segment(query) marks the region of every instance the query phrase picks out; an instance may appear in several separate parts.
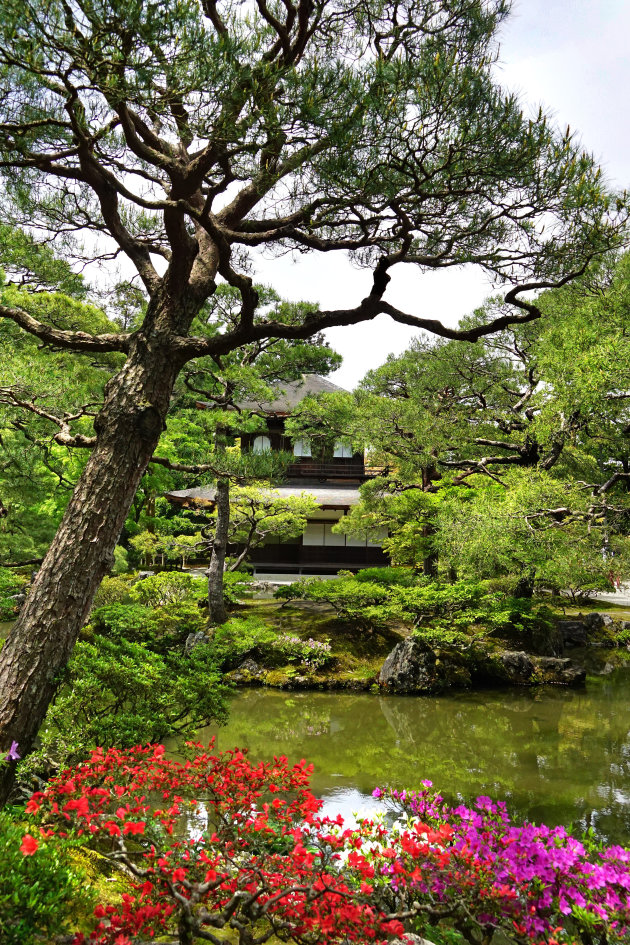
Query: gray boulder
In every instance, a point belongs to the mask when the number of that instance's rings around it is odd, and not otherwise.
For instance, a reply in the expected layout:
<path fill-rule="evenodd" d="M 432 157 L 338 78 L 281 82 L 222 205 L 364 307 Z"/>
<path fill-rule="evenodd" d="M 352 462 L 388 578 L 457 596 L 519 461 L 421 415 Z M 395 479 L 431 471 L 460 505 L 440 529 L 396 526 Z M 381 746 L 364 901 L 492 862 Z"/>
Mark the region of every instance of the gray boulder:
<path fill-rule="evenodd" d="M 593 612 L 588 614 L 583 618 L 583 622 L 585 623 L 589 630 L 596 630 L 611 626 L 615 623 L 613 619 L 610 615 Z"/>
<path fill-rule="evenodd" d="M 593 622 L 587 623 L 588 618 L 578 620 L 574 619 L 564 619 L 557 622 L 557 628 L 562 638 L 563 644 L 567 646 L 583 646 L 587 644 L 589 633 L 599 625 Z M 589 617 L 600 617 L 600 614 L 590 614 Z"/>
<path fill-rule="evenodd" d="M 308 689 L 312 688 L 311 681 L 308 676 L 298 675 L 289 677 L 281 688 L 291 690 Z"/>
<path fill-rule="evenodd" d="M 256 580 L 248 583 L 248 590 L 256 592 L 264 592 L 275 591 L 281 585 L 276 582 L 273 582 L 261 580 Z"/>
<path fill-rule="evenodd" d="M 516 685 L 533 685 L 541 683 L 567 685 L 579 685 L 584 682 L 586 675 L 585 669 L 566 658 L 532 656 L 522 651 L 504 651 L 491 661 L 490 674 L 494 676 L 495 680 Z"/>
<path fill-rule="evenodd" d="M 540 681 L 565 685 L 580 685 L 584 683 L 586 678 L 586 670 L 582 667 L 575 664 L 569 659 L 563 658 L 563 659 L 547 657 L 537 659 L 538 676 Z"/>
<path fill-rule="evenodd" d="M 266 674 L 266 670 L 257 664 L 254 659 L 248 657 L 229 675 L 232 682 L 241 684 L 262 682 Z"/>
<path fill-rule="evenodd" d="M 208 639 L 206 635 L 203 631 L 191 632 L 187 637 L 184 644 L 184 654 L 188 655 L 191 651 L 197 647 L 208 643 Z"/>
<path fill-rule="evenodd" d="M 245 672 L 255 675 L 262 671 L 261 667 L 251 658 L 247 658 L 238 666 L 238 671 Z"/>
<path fill-rule="evenodd" d="M 529 684 L 535 671 L 535 665 L 533 660 L 528 654 L 523 651 L 504 651 L 499 658 L 501 677 L 504 680 L 518 685 Z"/>
<path fill-rule="evenodd" d="M 417 639 L 409 638 L 397 644 L 387 657 L 381 669 L 378 682 L 382 688 L 393 692 L 407 693 L 432 692 L 441 687 L 436 677 L 436 655 L 426 644 Z"/>

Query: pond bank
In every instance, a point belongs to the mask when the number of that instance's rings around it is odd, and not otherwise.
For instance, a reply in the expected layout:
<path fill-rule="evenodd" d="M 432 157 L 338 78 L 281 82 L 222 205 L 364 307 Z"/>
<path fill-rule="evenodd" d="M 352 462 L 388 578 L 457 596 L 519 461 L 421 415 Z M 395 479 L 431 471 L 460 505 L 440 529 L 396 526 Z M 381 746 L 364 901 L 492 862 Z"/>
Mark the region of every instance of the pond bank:
<path fill-rule="evenodd" d="M 414 632 L 412 627 L 394 623 L 385 627 L 370 627 L 339 618 L 330 606 L 319 603 L 294 601 L 288 606 L 272 601 L 258 601 L 243 605 L 238 613 L 262 621 L 283 640 L 297 639 L 328 648 L 330 656 L 325 663 L 310 662 L 307 656 L 279 657 L 277 649 L 265 647 L 253 640 L 250 648 L 241 651 L 238 659 L 226 666 L 228 679 L 239 687 L 260 686 L 285 690 L 348 691 L 382 691 L 401 694 L 428 694 L 502 686 L 584 685 L 587 672 L 622 665 L 630 658 L 628 643 L 630 622 L 604 612 L 554 616 L 542 630 L 525 633 L 500 634 L 473 627 L 468 635 Z"/>

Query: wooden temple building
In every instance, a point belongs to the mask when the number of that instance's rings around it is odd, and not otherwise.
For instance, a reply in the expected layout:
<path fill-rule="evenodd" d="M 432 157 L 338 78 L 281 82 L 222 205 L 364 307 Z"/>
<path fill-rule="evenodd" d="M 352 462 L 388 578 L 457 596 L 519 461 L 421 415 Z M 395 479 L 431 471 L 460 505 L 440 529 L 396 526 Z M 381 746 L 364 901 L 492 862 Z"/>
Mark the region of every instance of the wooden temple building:
<path fill-rule="evenodd" d="M 260 417 L 260 429 L 254 433 L 242 433 L 240 446 L 243 451 L 261 452 L 277 450 L 292 452 L 294 460 L 287 469 L 285 481 L 272 489 L 280 496 L 290 496 L 307 493 L 315 499 L 319 508 L 308 521 L 303 535 L 288 541 L 272 541 L 252 551 L 249 560 L 256 574 L 333 574 L 342 569 L 352 570 L 389 564 L 389 559 L 380 545 L 381 535 L 373 535 L 369 538 L 354 538 L 333 532 L 331 527 L 359 501 L 359 486 L 371 477 L 371 471 L 366 468 L 363 453 L 354 453 L 341 440 L 334 442 L 328 456 L 315 458 L 308 440 L 291 440 L 285 433 L 285 421 L 304 397 L 343 390 L 326 379 L 315 375 L 303 375 L 301 380 L 283 384 L 274 400 L 266 403 L 242 403 L 242 407 L 254 412 Z M 171 502 L 188 507 L 212 504 L 215 489 L 209 487 L 169 492 L 167 497 Z"/>

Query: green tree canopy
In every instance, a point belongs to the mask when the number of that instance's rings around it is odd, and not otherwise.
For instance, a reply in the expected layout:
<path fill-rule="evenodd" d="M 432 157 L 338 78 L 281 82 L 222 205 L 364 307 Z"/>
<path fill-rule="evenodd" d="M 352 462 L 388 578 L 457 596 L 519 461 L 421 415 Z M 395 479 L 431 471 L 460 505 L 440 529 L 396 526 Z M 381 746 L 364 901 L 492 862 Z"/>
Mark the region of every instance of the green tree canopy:
<path fill-rule="evenodd" d="M 87 458 L 67 446 L 93 437 L 93 420 L 102 403 L 105 384 L 122 362 L 122 356 L 114 353 L 80 354 L 61 348 L 44 348 L 35 336 L 24 332 L 13 322 L 0 319 L 0 466 L 2 470 L 2 491 L 0 498 L 5 513 L 0 521 L 0 560 L 13 563 L 41 557 L 53 537 L 74 486 Z M 60 330 L 111 331 L 116 328 L 101 309 L 85 301 L 86 287 L 82 278 L 74 274 L 68 263 L 21 230 L 6 225 L 0 226 L 0 303 L 18 308 Z"/>
<path fill-rule="evenodd" d="M 391 534 L 384 544 L 399 563 L 417 564 L 438 549 L 460 573 L 487 577 L 494 574 L 532 572 L 541 583 L 566 588 L 575 582 L 597 587 L 611 575 L 626 574 L 622 556 L 629 524 L 630 348 L 627 335 L 629 273 L 627 256 L 610 260 L 570 286 L 545 293 L 538 300 L 544 317 L 527 325 L 509 326 L 472 344 L 419 337 L 402 356 L 391 356 L 383 366 L 369 373 L 353 396 L 335 395 L 304 402 L 290 425 L 295 435 L 319 428 L 347 432 L 355 443 L 367 445 L 372 463 L 383 468 L 380 476 L 363 487 L 363 502 L 339 527 L 362 535 L 373 527 L 387 527 Z M 504 304 L 495 298 L 464 322 L 475 326 L 496 320 Z M 613 545 L 618 553 L 611 565 Z"/>

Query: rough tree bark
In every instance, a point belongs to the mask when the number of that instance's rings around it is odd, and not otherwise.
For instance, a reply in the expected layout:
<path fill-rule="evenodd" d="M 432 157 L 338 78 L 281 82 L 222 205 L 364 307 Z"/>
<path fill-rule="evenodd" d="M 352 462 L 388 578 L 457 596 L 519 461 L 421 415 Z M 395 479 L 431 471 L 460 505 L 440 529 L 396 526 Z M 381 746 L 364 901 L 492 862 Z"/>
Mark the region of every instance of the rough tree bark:
<path fill-rule="evenodd" d="M 212 626 L 224 623 L 227 618 L 223 590 L 225 563 L 230 514 L 229 479 L 220 479 L 217 483 L 215 502 L 217 513 L 215 533 L 212 544 L 211 557 L 208 572 L 208 624 Z"/>
<path fill-rule="evenodd" d="M 172 391 L 179 368 L 168 337 L 156 332 L 141 335 L 133 342 L 123 369 L 108 383 L 104 405 L 96 421 L 97 442 L 73 494 L 61 524 L 2 651 L 0 670 L 0 728 L 6 741 L 17 741 L 22 758 L 29 752 L 91 606 L 100 582 L 113 565 L 113 551 L 140 481 L 163 429 Z M 15 775 L 13 762 L 0 768 L 0 805 L 6 803 Z M 172 302 L 174 312 L 161 311 L 161 321 L 176 321 L 182 314 Z"/>

